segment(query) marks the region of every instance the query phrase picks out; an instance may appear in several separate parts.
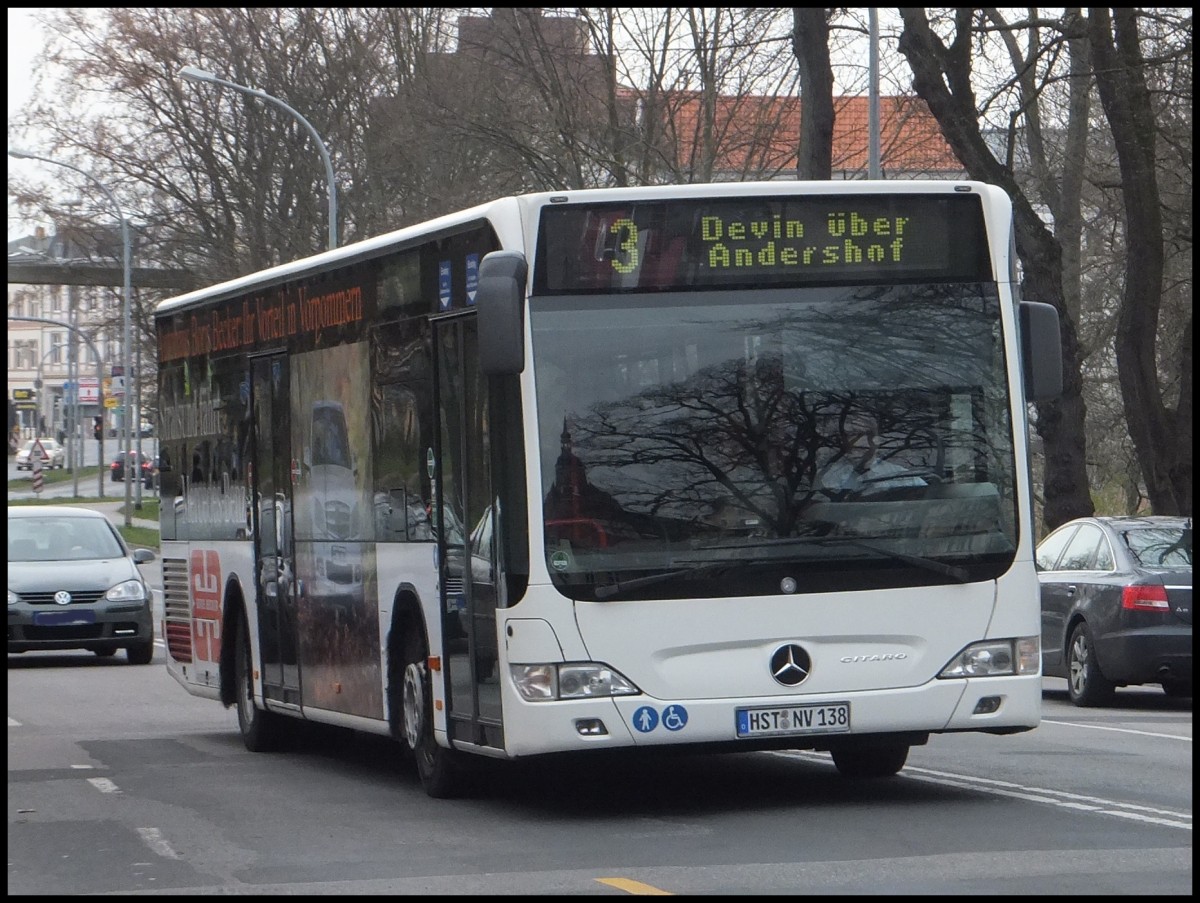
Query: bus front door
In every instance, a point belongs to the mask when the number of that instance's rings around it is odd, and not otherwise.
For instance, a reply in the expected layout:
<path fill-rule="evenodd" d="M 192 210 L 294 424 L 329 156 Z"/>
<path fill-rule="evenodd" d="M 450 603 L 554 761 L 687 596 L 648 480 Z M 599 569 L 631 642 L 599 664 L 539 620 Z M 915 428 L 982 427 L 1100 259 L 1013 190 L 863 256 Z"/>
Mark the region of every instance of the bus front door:
<path fill-rule="evenodd" d="M 297 635 L 297 592 L 292 524 L 294 481 L 298 466 L 293 457 L 291 445 L 289 394 L 289 369 L 287 355 L 274 355 L 252 359 L 252 406 L 255 435 L 251 479 L 256 521 L 254 535 L 256 568 L 258 628 L 265 698 L 287 706 L 299 707 L 301 701 Z"/>
<path fill-rule="evenodd" d="M 490 453 L 487 378 L 479 369 L 477 319 L 473 313 L 436 320 L 434 326 L 437 434 L 434 523 L 437 530 L 440 596 L 444 642 L 443 657 L 448 705 L 448 726 L 452 738 L 476 745 L 503 748 L 496 616 L 498 584 L 494 536 L 494 509 Z"/>

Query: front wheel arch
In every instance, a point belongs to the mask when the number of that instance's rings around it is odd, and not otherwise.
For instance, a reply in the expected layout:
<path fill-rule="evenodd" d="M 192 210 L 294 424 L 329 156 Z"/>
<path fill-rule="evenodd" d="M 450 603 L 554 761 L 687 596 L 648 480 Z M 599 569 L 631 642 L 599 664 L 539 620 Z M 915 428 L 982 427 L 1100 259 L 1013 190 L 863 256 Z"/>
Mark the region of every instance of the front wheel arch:
<path fill-rule="evenodd" d="M 412 590 L 401 590 L 393 601 L 393 610 L 387 644 L 387 683 L 385 692 L 388 703 L 388 717 L 390 733 L 408 752 L 408 748 L 404 741 L 404 728 L 401 707 L 399 702 L 404 673 L 404 639 L 410 631 L 419 631 L 424 634 L 424 626 L 419 601 Z"/>
<path fill-rule="evenodd" d="M 237 703 L 237 691 L 235 675 L 235 640 L 242 623 L 248 616 L 240 584 L 231 579 L 226 586 L 222 607 L 220 669 L 220 700 L 224 707 L 229 708 Z"/>

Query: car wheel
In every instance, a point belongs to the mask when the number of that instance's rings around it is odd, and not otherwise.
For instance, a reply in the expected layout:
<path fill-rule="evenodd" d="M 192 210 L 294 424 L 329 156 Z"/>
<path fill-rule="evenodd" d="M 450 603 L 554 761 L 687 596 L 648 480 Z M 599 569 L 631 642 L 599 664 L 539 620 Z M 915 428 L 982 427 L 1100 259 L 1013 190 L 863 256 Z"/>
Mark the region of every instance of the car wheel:
<path fill-rule="evenodd" d="M 256 707 L 253 697 L 252 661 L 248 626 L 244 616 L 240 618 L 236 639 L 234 677 L 236 685 L 236 705 L 239 728 L 246 748 L 252 752 L 268 752 L 279 748 L 282 744 L 285 727 L 282 716 Z"/>
<path fill-rule="evenodd" d="M 127 647 L 126 654 L 129 664 L 134 665 L 147 665 L 151 663 L 153 658 L 153 641 Z"/>
<path fill-rule="evenodd" d="M 1072 632 L 1067 650 L 1068 693 L 1072 702 L 1079 707 L 1092 707 L 1110 705 L 1115 697 L 1115 684 L 1104 677 L 1097 661 L 1094 641 L 1086 622 L 1080 622 Z"/>
<path fill-rule="evenodd" d="M 1166 695 L 1175 698 L 1189 698 L 1193 696 L 1192 682 L 1188 681 L 1176 680 L 1178 681 L 1163 681 L 1162 687 Z"/>
<path fill-rule="evenodd" d="M 403 676 L 400 689 L 403 738 L 415 759 L 422 786 L 430 797 L 442 799 L 460 795 L 463 790 L 461 755 L 438 745 L 433 733 L 431 680 L 426 663 L 427 655 L 423 637 L 417 629 L 410 629 L 403 641 Z"/>
<path fill-rule="evenodd" d="M 841 775 L 847 778 L 856 779 L 893 777 L 905 766 L 910 746 L 903 744 L 881 746 L 837 749 L 831 752 L 834 763 Z"/>

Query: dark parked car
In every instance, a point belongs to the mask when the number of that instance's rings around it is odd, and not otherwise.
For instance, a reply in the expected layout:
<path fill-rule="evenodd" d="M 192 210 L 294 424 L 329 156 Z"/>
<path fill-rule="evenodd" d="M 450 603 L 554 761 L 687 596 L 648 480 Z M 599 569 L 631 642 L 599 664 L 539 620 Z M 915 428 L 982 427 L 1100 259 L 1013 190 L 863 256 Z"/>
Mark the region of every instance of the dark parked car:
<path fill-rule="evenodd" d="M 1189 517 L 1148 516 L 1144 517 L 1088 517 L 1070 521 L 1047 536 L 1038 546 L 1036 554 L 1041 600 L 1043 674 L 1067 678 L 1070 698 L 1078 706 L 1110 705 L 1117 687 L 1158 683 L 1169 696 L 1192 696 L 1192 523 Z"/>
<path fill-rule="evenodd" d="M 153 632 L 150 591 L 136 566 L 156 558 L 150 549 L 130 549 L 104 513 L 71 506 L 17 507 L 8 507 L 8 653 L 36 650 L 86 649 L 107 657 L 124 648 L 130 664 L 149 664 L 153 656 Z"/>
<path fill-rule="evenodd" d="M 140 461 L 140 470 L 143 484 L 145 488 L 153 488 L 157 485 L 158 465 L 157 457 L 152 458 L 143 454 L 139 456 L 136 451 L 128 452 L 130 461 L 136 458 Z M 111 480 L 115 482 L 123 482 L 125 478 L 125 469 L 126 453 L 118 451 L 110 466 Z"/>

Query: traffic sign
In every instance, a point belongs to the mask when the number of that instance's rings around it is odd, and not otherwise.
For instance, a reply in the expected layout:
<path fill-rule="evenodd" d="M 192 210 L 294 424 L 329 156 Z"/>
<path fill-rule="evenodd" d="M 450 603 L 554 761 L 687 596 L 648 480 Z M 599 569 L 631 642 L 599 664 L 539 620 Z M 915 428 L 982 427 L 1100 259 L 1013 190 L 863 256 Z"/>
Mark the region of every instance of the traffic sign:
<path fill-rule="evenodd" d="M 120 401 L 115 397 L 110 395 L 105 397 L 104 402 L 104 407 L 111 410 L 120 407 Z"/>

